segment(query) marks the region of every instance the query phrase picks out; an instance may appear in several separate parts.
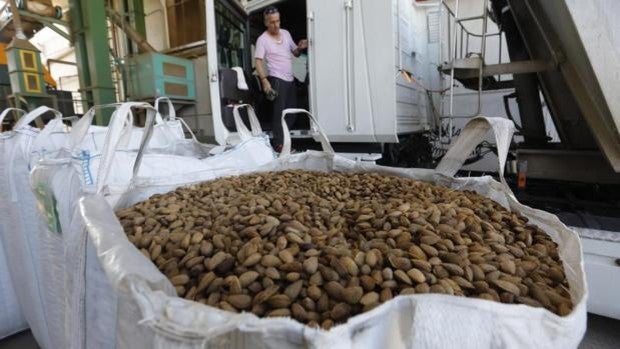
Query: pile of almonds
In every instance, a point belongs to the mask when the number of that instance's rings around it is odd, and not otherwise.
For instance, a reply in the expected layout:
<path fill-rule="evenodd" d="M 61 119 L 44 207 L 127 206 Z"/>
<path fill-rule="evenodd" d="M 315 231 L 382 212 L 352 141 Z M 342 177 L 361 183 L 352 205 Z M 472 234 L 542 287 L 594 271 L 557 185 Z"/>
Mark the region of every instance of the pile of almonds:
<path fill-rule="evenodd" d="M 399 295 L 434 293 L 479 298 L 506 303 L 518 303 L 545 308 L 559 315 L 569 314 L 573 306 L 568 291 L 568 286 L 555 243 L 538 227 L 528 224 L 526 218 L 508 211 L 493 201 L 470 191 L 460 191 L 409 179 L 373 173 L 326 173 L 295 170 L 229 177 L 182 188 L 163 195 L 156 195 L 129 208 L 119 210 L 117 214 L 130 241 L 168 277 L 180 297 L 234 312 L 250 311 L 259 316 L 290 316 L 303 323 L 328 329 Z"/>

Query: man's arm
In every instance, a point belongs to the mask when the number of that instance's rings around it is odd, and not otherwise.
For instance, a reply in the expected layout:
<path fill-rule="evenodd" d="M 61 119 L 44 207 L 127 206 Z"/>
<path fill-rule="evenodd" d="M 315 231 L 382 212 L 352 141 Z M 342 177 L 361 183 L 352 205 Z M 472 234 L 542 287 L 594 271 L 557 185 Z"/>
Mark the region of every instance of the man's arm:
<path fill-rule="evenodd" d="M 263 59 L 259 58 L 255 58 L 255 65 L 258 76 L 260 80 L 263 91 L 264 92 L 266 93 L 271 90 L 271 86 L 268 79 L 267 78 L 268 76 L 267 71 L 265 68 Z"/>

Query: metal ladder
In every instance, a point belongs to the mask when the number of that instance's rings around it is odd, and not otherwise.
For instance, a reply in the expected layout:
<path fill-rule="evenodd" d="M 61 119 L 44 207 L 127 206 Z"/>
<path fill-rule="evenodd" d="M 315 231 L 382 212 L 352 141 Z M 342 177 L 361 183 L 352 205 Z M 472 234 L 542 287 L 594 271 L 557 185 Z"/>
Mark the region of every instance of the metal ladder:
<path fill-rule="evenodd" d="M 451 9 L 446 0 L 442 0 L 442 4 L 440 8 L 440 20 L 443 27 L 443 11 L 446 11 L 447 29 L 448 60 L 440 66 L 440 71 L 444 74 L 449 75 L 449 110 L 447 115 L 442 114 L 440 118 L 440 133 L 439 137 L 442 144 L 451 144 L 452 138 L 453 120 L 462 118 L 466 119 L 480 115 L 482 107 L 482 92 L 486 90 L 493 90 L 513 87 L 512 80 L 502 80 L 502 74 L 513 74 L 539 72 L 552 69 L 552 65 L 545 62 L 536 60 L 512 62 L 502 62 L 502 41 L 501 30 L 494 33 L 488 33 L 488 6 L 489 0 L 483 0 L 482 14 L 469 17 L 459 17 L 460 0 L 455 0 L 455 8 Z M 464 87 L 477 90 L 477 107 L 475 114 L 465 115 L 454 115 L 454 95 L 455 79 L 460 81 Z M 499 45 L 498 62 L 493 64 L 485 62 L 487 39 L 495 36 L 499 39 Z M 482 28 L 481 33 L 474 33 L 465 27 L 464 22 L 482 21 Z M 472 39 L 480 39 L 480 48 L 478 52 L 470 52 L 470 44 Z M 444 120 L 448 120 L 448 129 L 447 142 L 444 142 L 442 133 Z"/>

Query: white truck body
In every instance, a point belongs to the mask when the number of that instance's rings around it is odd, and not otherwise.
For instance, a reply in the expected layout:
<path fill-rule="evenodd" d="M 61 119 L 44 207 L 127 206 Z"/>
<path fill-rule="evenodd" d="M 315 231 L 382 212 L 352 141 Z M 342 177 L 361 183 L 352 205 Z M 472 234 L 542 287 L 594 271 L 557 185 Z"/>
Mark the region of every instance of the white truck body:
<path fill-rule="evenodd" d="M 439 4 L 417 5 L 409 0 L 378 1 L 374 0 L 306 0 L 306 21 L 309 43 L 308 58 L 310 111 L 316 116 L 332 142 L 351 142 L 374 143 L 398 142 L 398 135 L 427 130 L 433 121 L 427 95 L 422 86 L 435 87 L 439 86 L 438 58 L 439 23 L 437 19 Z M 222 144 L 229 135 L 221 119 L 217 58 L 216 33 L 211 1 L 207 1 L 207 40 L 209 59 L 209 73 L 211 84 L 211 98 L 215 138 Z M 281 3 L 287 1 L 255 0 L 243 4 L 247 14 L 264 9 L 268 5 Z M 407 80 L 398 72 L 403 69 L 411 73 L 416 82 Z"/>

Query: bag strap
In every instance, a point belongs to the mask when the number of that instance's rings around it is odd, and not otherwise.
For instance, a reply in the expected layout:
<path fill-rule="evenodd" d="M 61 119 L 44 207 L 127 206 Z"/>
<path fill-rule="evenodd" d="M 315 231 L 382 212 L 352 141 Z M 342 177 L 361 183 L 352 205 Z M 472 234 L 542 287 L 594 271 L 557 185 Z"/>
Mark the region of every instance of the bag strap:
<path fill-rule="evenodd" d="M 35 109 L 29 112 L 25 115 L 19 119 L 12 129 L 18 130 L 24 127 L 35 120 L 37 118 L 48 112 L 52 112 L 55 116 L 55 119 L 62 119 L 62 114 L 58 111 L 54 109 L 50 108 L 46 106 L 40 106 Z"/>
<path fill-rule="evenodd" d="M 259 121 L 256 115 L 254 108 L 249 104 L 240 104 L 234 106 L 233 111 L 233 115 L 236 128 L 238 134 L 241 140 L 244 141 L 262 134 L 262 129 Z M 241 108 L 246 108 L 251 128 L 251 133 L 242 120 L 239 110 Z"/>
<path fill-rule="evenodd" d="M 2 124 L 7 115 L 11 112 L 18 112 L 22 114 L 23 115 L 28 113 L 24 110 L 17 108 L 7 108 L 0 113 L 0 124 Z"/>
<path fill-rule="evenodd" d="M 154 108 L 158 111 L 160 110 L 159 105 L 161 101 L 167 102 L 168 106 L 168 121 L 174 121 L 176 118 L 176 112 L 173 104 L 169 98 L 165 96 L 164 96 L 157 98 L 154 103 Z M 159 120 L 155 120 L 159 125 Z M 161 116 L 158 116 L 158 118 L 161 119 Z"/>
<path fill-rule="evenodd" d="M 119 103 L 113 103 L 109 104 L 94 106 L 87 111 L 78 121 L 73 123 L 72 129 L 67 140 L 66 148 L 72 151 L 76 149 L 82 142 L 86 136 L 92 124 L 97 110 L 113 108 L 117 108 L 123 104 Z"/>
<path fill-rule="evenodd" d="M 291 149 L 291 141 L 290 132 L 287 124 L 285 119 L 287 115 L 292 114 L 305 114 L 310 120 L 316 129 L 321 143 L 323 151 L 330 154 L 334 154 L 334 151 L 325 133 L 320 125 L 309 111 L 302 109 L 294 108 L 291 108 L 283 110 L 282 115 L 282 121 L 283 137 L 283 145 L 280 157 L 290 155 Z"/>
<path fill-rule="evenodd" d="M 504 175 L 504 169 L 509 149 L 515 129 L 514 123 L 510 120 L 498 117 L 489 117 L 479 116 L 471 119 L 462 130 L 459 137 L 444 156 L 436 168 L 436 171 L 447 176 L 454 176 L 464 163 L 468 157 L 478 144 L 484 140 L 484 137 L 490 129 L 493 131 L 497 147 L 500 179 L 505 184 Z"/>
<path fill-rule="evenodd" d="M 180 122 L 183 128 L 189 133 L 191 137 L 194 142 L 199 143 L 194 133 L 185 120 L 181 118 L 176 119 Z"/>
<path fill-rule="evenodd" d="M 66 147 L 71 151 L 75 150 L 84 139 L 87 134 L 89 129 L 93 122 L 96 111 L 101 109 L 114 108 L 118 109 L 124 103 L 113 103 L 105 105 L 95 106 L 88 110 L 77 122 L 73 123 L 72 131 L 69 137 L 68 142 Z M 128 124 L 123 134 L 119 147 L 126 147 L 130 142 L 133 129 L 133 117 L 130 124 Z M 155 116 L 156 123 L 159 125 L 166 125 L 158 112 Z M 142 104 L 147 102 L 134 102 Z"/>
<path fill-rule="evenodd" d="M 143 155 L 152 135 L 156 117 L 158 113 L 151 105 L 145 102 L 125 102 L 115 111 L 115 115 L 111 120 L 103 149 L 102 156 L 97 177 L 97 193 L 102 193 L 107 183 L 108 178 L 112 168 L 115 155 L 122 143 L 123 133 L 127 127 L 126 125 L 133 123 L 133 114 L 132 109 L 143 109 L 147 111 L 147 115 L 144 130 L 138 151 L 133 166 L 133 177 L 137 175 Z"/>

